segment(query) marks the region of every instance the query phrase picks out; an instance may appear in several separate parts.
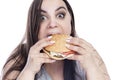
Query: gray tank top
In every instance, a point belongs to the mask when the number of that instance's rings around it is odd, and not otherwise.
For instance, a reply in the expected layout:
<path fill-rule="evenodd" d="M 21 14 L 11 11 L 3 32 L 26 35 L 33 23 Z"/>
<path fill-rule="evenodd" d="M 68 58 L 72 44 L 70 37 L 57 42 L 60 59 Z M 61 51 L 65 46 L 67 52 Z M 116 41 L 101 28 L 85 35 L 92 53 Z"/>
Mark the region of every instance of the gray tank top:
<path fill-rule="evenodd" d="M 36 73 L 35 80 L 53 80 L 51 78 L 45 69 L 43 65 L 41 69 L 37 74 Z M 79 63 L 77 61 L 76 63 L 77 65 L 75 71 L 76 69 L 77 75 L 75 76 L 76 78 L 76 80 L 88 80 L 86 78 L 85 71 L 81 68 Z"/>

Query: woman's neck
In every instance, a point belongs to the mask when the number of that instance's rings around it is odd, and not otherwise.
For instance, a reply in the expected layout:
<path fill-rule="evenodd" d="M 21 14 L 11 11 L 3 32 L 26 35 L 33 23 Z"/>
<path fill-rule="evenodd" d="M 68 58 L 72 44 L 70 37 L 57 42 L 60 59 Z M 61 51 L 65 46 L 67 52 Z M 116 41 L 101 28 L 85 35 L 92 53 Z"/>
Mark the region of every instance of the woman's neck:
<path fill-rule="evenodd" d="M 51 78 L 55 80 L 55 79 L 59 80 L 58 79 L 61 78 L 60 80 L 63 80 L 63 74 L 64 62 L 62 61 L 57 61 L 53 63 L 49 63 L 44 65 L 46 70 L 51 77 Z"/>

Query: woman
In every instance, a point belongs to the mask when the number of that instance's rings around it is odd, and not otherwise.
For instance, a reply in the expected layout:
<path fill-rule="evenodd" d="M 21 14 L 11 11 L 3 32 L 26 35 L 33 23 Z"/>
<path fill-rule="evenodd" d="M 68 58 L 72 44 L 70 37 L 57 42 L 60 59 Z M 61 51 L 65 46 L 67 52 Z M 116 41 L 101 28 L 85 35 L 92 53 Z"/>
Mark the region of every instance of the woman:
<path fill-rule="evenodd" d="M 28 23 L 26 33 L 26 35 L 22 41 L 18 46 L 13 52 L 13 53 L 8 59 L 3 69 L 3 80 L 110 80 L 109 76 L 106 69 L 105 65 L 101 58 L 98 54 L 96 50 L 93 48 L 91 44 L 80 38 L 76 37 L 74 21 L 74 16 L 71 8 L 67 0 L 34 0 L 30 8 L 28 18 Z M 54 41 L 51 41 L 51 34 L 66 34 L 72 36 L 65 41 L 69 44 L 66 45 L 67 48 L 76 52 L 76 54 L 64 60 L 57 61 L 50 58 L 42 51 L 43 48 L 49 45 L 51 45 L 55 43 Z"/>

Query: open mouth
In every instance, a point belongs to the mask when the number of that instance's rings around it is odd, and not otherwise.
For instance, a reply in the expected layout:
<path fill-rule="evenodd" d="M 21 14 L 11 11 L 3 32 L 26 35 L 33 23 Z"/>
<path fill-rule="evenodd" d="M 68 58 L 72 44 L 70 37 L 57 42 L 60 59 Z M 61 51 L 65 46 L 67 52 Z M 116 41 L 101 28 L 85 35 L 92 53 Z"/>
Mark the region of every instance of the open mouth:
<path fill-rule="evenodd" d="M 63 34 L 61 33 L 51 33 L 47 35 L 47 37 L 52 36 L 54 34 Z"/>

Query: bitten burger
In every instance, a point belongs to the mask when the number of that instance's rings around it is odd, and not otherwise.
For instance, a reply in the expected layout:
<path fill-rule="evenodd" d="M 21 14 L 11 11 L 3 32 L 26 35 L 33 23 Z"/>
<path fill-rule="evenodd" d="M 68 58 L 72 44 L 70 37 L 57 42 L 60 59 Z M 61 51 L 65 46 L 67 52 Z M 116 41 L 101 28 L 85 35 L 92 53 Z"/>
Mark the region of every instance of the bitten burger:
<path fill-rule="evenodd" d="M 66 43 L 66 39 L 70 37 L 69 35 L 63 34 L 54 34 L 53 33 L 52 38 L 51 40 L 56 42 L 52 45 L 50 45 L 44 48 L 43 51 L 47 54 L 48 54 L 49 57 L 56 60 L 62 60 L 73 55 L 75 52 L 69 49 L 64 45 L 68 44 Z"/>

